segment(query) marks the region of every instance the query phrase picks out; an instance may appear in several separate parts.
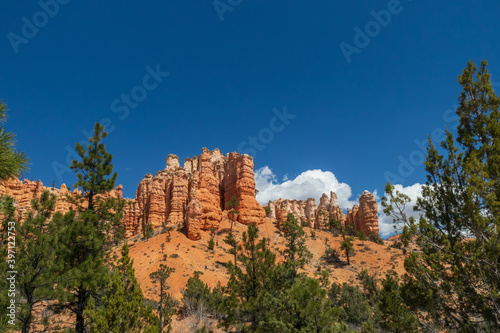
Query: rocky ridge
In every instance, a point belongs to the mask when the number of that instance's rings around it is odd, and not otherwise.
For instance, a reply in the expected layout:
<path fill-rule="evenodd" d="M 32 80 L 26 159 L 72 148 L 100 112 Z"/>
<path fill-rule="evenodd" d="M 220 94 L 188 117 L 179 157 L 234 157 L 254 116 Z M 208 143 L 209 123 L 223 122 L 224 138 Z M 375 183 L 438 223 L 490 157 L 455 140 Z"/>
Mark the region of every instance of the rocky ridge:
<path fill-rule="evenodd" d="M 38 198 L 42 192 L 46 190 L 55 195 L 57 200 L 55 206 L 55 212 L 67 213 L 70 210 L 77 210 L 76 206 L 66 200 L 67 195 L 74 197 L 81 197 L 81 192 L 77 189 L 70 191 L 65 184 L 62 184 L 60 189 L 53 187 L 44 186 L 40 180 L 36 181 L 31 181 L 27 179 L 21 180 L 13 178 L 5 181 L 0 181 L 0 197 L 6 195 L 11 196 L 14 200 L 14 204 L 16 208 L 15 214 L 17 219 L 22 222 L 25 218 L 25 213 L 31 209 L 31 200 L 35 197 L 35 193 Z M 103 198 L 113 197 L 118 198 L 122 198 L 123 188 L 120 184 L 117 188 L 101 196 Z"/>
<path fill-rule="evenodd" d="M 166 226 L 184 228 L 188 237 L 192 240 L 201 239 L 201 231 L 220 228 L 223 221 L 231 218 L 245 225 L 265 223 L 267 219 L 276 220 L 280 223 L 286 222 L 287 213 L 293 213 L 303 224 L 315 229 L 322 229 L 330 219 L 339 220 L 343 225 L 352 223 L 357 231 L 363 231 L 367 236 L 372 232 L 378 233 L 378 212 L 376 202 L 372 194 L 366 191 L 359 197 L 359 205 L 355 205 L 344 214 L 338 203 L 336 192 L 331 192 L 329 197 L 324 193 L 318 205 L 313 197 L 306 200 L 285 200 L 281 199 L 270 201 L 266 206 L 272 210 L 267 216 L 264 209 L 255 199 L 255 183 L 252 157 L 234 152 L 224 156 L 217 147 L 213 152 L 204 147 L 201 155 L 186 159 L 182 168 L 176 155 L 167 155 L 165 169 L 158 171 L 155 176 L 147 174 L 138 185 L 134 199 L 125 199 L 127 203 L 122 221 L 126 231 L 126 237 L 131 237 L 144 231 L 149 223 L 155 228 Z M 35 193 L 39 194 L 45 189 L 56 195 L 57 199 L 55 211 L 64 213 L 76 207 L 64 199 L 68 195 L 75 197 L 81 196 L 81 192 L 76 189 L 70 192 L 64 183 L 60 189 L 43 186 L 42 181 L 12 179 L 0 182 L 0 196 L 9 195 L 14 198 L 17 217 L 22 221 L 25 212 L 29 210 Z M 235 195 L 240 203 L 235 208 L 240 214 L 228 214 L 229 207 L 227 203 Z M 123 198 L 123 188 L 120 184 L 117 188 L 103 195 L 104 198 L 110 197 Z"/>
<path fill-rule="evenodd" d="M 378 210 L 375 198 L 370 192 L 364 191 L 359 200 L 359 205 L 354 205 L 352 209 L 348 209 L 345 215 L 339 205 L 337 196 L 335 192 L 330 192 L 330 197 L 326 194 L 322 194 L 319 205 L 313 197 L 306 200 L 297 200 L 281 199 L 270 201 L 264 207 L 269 207 L 269 212 L 266 216 L 272 219 L 276 219 L 280 223 L 285 223 L 288 213 L 292 213 L 302 224 L 310 228 L 319 229 L 325 228 L 325 224 L 332 219 L 339 221 L 342 225 L 353 224 L 356 231 L 362 231 L 367 237 L 372 232 L 379 233 L 378 220 Z"/>
<path fill-rule="evenodd" d="M 186 227 L 187 235 L 192 240 L 201 239 L 200 230 L 218 229 L 223 217 L 223 211 L 231 209 L 226 204 L 234 196 L 238 197 L 239 204 L 235 209 L 240 212 L 233 217 L 239 222 L 246 225 L 253 223 L 262 224 L 265 218 L 265 212 L 255 198 L 255 184 L 252 157 L 234 152 L 224 156 L 218 148 L 210 152 L 207 148 L 203 148 L 203 154 L 190 158 L 186 158 L 183 167 L 180 166 L 179 159 L 176 155 L 168 155 L 165 169 L 157 172 L 155 176 L 148 174 L 139 184 L 135 196 L 125 214 L 124 221 L 128 233 L 133 235 L 143 230 L 148 223 L 156 227 L 167 225 Z"/>

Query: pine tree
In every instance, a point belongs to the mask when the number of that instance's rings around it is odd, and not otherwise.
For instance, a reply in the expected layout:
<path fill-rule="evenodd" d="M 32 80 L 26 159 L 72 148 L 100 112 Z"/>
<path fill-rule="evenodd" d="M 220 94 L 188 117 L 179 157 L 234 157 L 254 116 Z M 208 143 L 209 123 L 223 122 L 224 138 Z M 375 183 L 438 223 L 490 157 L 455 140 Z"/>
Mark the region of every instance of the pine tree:
<path fill-rule="evenodd" d="M 446 137 L 439 150 L 430 139 L 425 166 L 428 180 L 422 189 L 422 197 L 418 199 L 416 209 L 422 213 L 419 221 L 409 218 L 398 210 L 410 200 L 396 191 L 389 183 L 386 187 L 387 199 L 384 207 L 393 214 L 393 218 L 407 226 L 404 230 L 406 240 L 414 241 L 421 251 L 411 253 L 405 261 L 405 267 L 408 273 L 404 278 L 405 284 L 403 290 L 408 303 L 416 309 L 423 308 L 428 315 L 427 320 L 433 320 L 434 324 L 445 329 L 459 329 L 469 332 L 498 330 L 500 326 L 500 235 L 498 226 L 500 221 L 500 100 L 491 86 L 486 60 L 482 62 L 479 69 L 471 60 L 457 80 L 463 86 L 456 112 L 460 119 L 456 139 L 450 131 L 446 131 Z"/>
<path fill-rule="evenodd" d="M 173 269 L 164 264 L 160 264 L 159 269 L 149 275 L 153 283 L 158 283 L 160 290 L 159 299 L 160 297 L 158 310 L 159 316 L 159 332 L 162 333 L 166 327 L 167 332 L 171 332 L 171 324 L 173 315 L 176 311 L 172 297 L 168 291 L 170 288 L 167 283 L 167 281 L 173 271 Z"/>
<path fill-rule="evenodd" d="M 338 323 L 340 315 L 340 309 L 333 306 L 330 300 L 326 297 L 327 291 L 321 288 L 317 280 L 307 277 L 303 277 L 296 280 L 292 286 L 284 291 L 281 297 L 277 298 L 268 298 L 266 302 L 270 303 L 269 310 L 266 314 L 265 319 L 259 322 L 257 331 L 260 332 L 317 332 L 324 333 L 347 332 L 346 324 Z"/>
<path fill-rule="evenodd" d="M 122 215 L 123 201 L 110 198 L 103 200 L 99 195 L 114 188 L 117 174 L 113 172 L 112 155 L 107 152 L 101 140 L 107 136 L 103 126 L 96 122 L 93 137 L 89 138 L 89 144 L 86 149 L 78 143 L 75 147 L 82 161 L 73 161 L 71 166 L 77 173 L 78 181 L 74 186 L 80 189 L 82 193 L 82 198 L 67 198 L 80 207 L 77 215 L 75 211 L 70 211 L 63 216 L 55 215 L 53 220 L 57 233 L 55 247 L 60 274 L 57 285 L 59 302 L 55 309 L 65 308 L 76 314 L 76 321 L 75 328 L 78 333 L 83 333 L 86 326 L 84 312 L 91 297 L 99 299 L 108 277 L 109 271 L 105 265 L 110 247 L 117 242 L 115 231 L 120 222 Z"/>
<path fill-rule="evenodd" d="M 17 246 L 16 262 L 17 280 L 19 288 L 21 310 L 18 315 L 18 318 L 21 323 L 22 333 L 30 332 L 32 328 L 34 307 L 42 302 L 53 298 L 53 288 L 55 275 L 54 264 L 53 241 L 49 223 L 52 213 L 55 207 L 56 199 L 55 195 L 51 194 L 47 191 L 43 191 L 38 199 L 36 191 L 31 204 L 31 209 L 28 213 L 25 222 L 17 224 L 16 237 L 16 248 Z"/>
<path fill-rule="evenodd" d="M 100 306 L 97 305 L 93 297 L 89 300 L 87 308 L 84 313 L 91 333 L 100 333 L 111 332 L 115 333 L 136 332 L 147 332 L 149 333 L 158 332 L 158 317 L 154 314 L 151 306 L 146 306 L 142 291 L 135 277 L 135 272 L 133 266 L 133 261 L 129 255 L 129 247 L 125 243 L 122 248 L 122 255 L 115 270 L 110 275 L 106 291 L 100 302 Z"/>
<path fill-rule="evenodd" d="M 7 120 L 6 106 L 0 99 L 0 180 L 4 180 L 13 177 L 18 177 L 20 173 L 27 171 L 27 165 L 29 161 L 24 152 L 17 151 L 15 148 L 15 135 L 7 131 L 2 124 Z"/>
<path fill-rule="evenodd" d="M 372 309 L 369 304 L 367 299 L 359 287 L 345 283 L 340 286 L 338 283 L 333 283 L 330 289 L 329 296 L 335 306 L 341 308 L 341 316 L 346 322 L 359 325 L 366 321 L 371 317 Z"/>
<path fill-rule="evenodd" d="M 4 246 L 7 240 L 7 234 L 9 223 L 16 222 L 17 225 L 15 214 L 15 210 L 14 199 L 9 196 L 0 197 L 0 213 L 3 218 L 2 221 L 2 234 L 0 242 L 0 247 Z"/>
<path fill-rule="evenodd" d="M 223 320 L 222 324 L 226 327 L 239 327 L 239 329 L 246 329 L 248 322 L 252 328 L 256 328 L 260 320 L 264 317 L 265 309 L 262 303 L 263 295 L 274 289 L 272 278 L 270 279 L 275 263 L 275 257 L 266 246 L 266 240 L 263 238 L 259 241 L 257 225 L 251 224 L 242 236 L 243 243 L 241 251 L 238 256 L 241 265 L 236 266 L 229 262 L 227 266 L 230 275 L 230 279 L 227 286 L 226 291 L 229 295 L 225 301 L 224 307 L 227 315 Z"/>
<path fill-rule="evenodd" d="M 347 260 L 347 264 L 350 265 L 350 257 L 351 253 L 353 250 L 353 242 L 354 238 L 350 236 L 348 237 L 343 239 L 340 249 L 341 251 L 345 251 L 345 255 Z"/>
<path fill-rule="evenodd" d="M 231 248 L 228 252 L 234 256 L 234 267 L 237 267 L 237 257 L 238 251 L 242 250 L 241 249 L 232 232 L 233 231 L 229 231 L 228 235 L 226 237 L 223 241 L 227 244 L 231 246 Z"/>
<path fill-rule="evenodd" d="M 16 320 L 15 314 L 11 314 L 9 307 L 12 307 L 11 301 L 12 297 L 11 290 L 10 291 L 11 283 L 7 278 L 10 277 L 7 272 L 15 270 L 15 258 L 9 258 L 9 249 L 11 256 L 15 248 L 13 241 L 15 238 L 15 233 L 16 225 L 20 222 L 15 219 L 14 214 L 15 210 L 13 197 L 5 196 L 0 199 L 0 216 L 3 217 L 2 224 L 2 237 L 0 245 L 0 327 L 0 331 L 6 331 L 9 329 L 19 329 L 19 324 Z M 10 320 L 15 326 L 11 325 L 9 322 Z M 13 307 L 17 307 L 15 303 Z"/>
<path fill-rule="evenodd" d="M 282 253 L 284 255 L 286 268 L 290 275 L 290 279 L 292 283 L 298 276 L 298 269 L 304 268 L 305 265 L 309 262 L 312 257 L 311 252 L 307 249 L 305 233 L 302 227 L 295 218 L 293 214 L 289 213 L 286 221 L 283 225 L 282 230 L 284 234 L 285 242 L 285 248 Z"/>
<path fill-rule="evenodd" d="M 231 232 L 233 227 L 234 221 L 234 215 L 240 214 L 238 213 L 240 212 L 236 210 L 236 207 L 239 206 L 240 203 L 238 199 L 237 195 L 235 195 L 227 202 L 226 203 L 226 208 L 227 206 L 230 210 L 231 218 L 231 230 L 230 228 Z"/>
<path fill-rule="evenodd" d="M 393 271 L 386 274 L 386 278 L 382 282 L 382 289 L 380 294 L 379 307 L 382 316 L 380 326 L 385 330 L 389 332 L 403 333 L 404 332 L 416 332 L 418 327 L 418 321 L 414 315 L 410 312 L 404 303 L 400 292 L 399 279 Z"/>
<path fill-rule="evenodd" d="M 357 233 L 358 237 L 362 242 L 362 245 L 364 245 L 364 242 L 368 240 L 364 232 L 361 231 Z"/>
<path fill-rule="evenodd" d="M 201 272 L 195 271 L 194 276 L 189 278 L 185 288 L 182 292 L 182 300 L 184 311 L 190 315 L 198 311 L 200 307 L 208 307 L 209 300 L 210 296 L 210 288 L 199 278 Z"/>

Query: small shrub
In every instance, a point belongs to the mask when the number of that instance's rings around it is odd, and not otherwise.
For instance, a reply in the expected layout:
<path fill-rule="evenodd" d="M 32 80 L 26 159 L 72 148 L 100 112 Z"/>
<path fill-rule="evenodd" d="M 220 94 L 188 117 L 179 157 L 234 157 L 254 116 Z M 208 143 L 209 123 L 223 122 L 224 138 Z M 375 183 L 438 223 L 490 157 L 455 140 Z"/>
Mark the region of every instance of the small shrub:
<path fill-rule="evenodd" d="M 171 253 L 170 258 L 177 258 L 180 256 L 176 253 L 172 254 Z"/>
<path fill-rule="evenodd" d="M 372 320 L 368 320 L 362 325 L 360 333 L 376 333 L 376 331 Z"/>
<path fill-rule="evenodd" d="M 340 307 L 342 311 L 341 318 L 345 320 L 346 322 L 359 325 L 360 324 L 367 321 L 371 316 L 372 310 L 362 291 L 357 287 L 345 283 L 341 286 L 334 282 L 329 292 L 329 296 L 335 306 Z"/>
<path fill-rule="evenodd" d="M 154 232 L 153 226 L 150 224 L 149 223 L 146 227 L 145 231 L 144 232 L 144 236 L 147 240 L 148 239 L 153 236 Z"/>
<path fill-rule="evenodd" d="M 388 246 L 391 248 L 400 249 L 404 248 L 403 247 L 403 244 L 400 242 L 398 241 Z"/>
<path fill-rule="evenodd" d="M 369 275 L 367 270 L 363 269 L 362 271 L 357 274 L 357 278 L 360 280 L 364 291 L 368 296 L 371 301 L 372 305 L 375 304 L 379 294 L 379 290 L 377 284 L 376 278 L 373 276 Z"/>
<path fill-rule="evenodd" d="M 311 238 L 314 240 L 316 239 L 316 234 L 314 230 L 311 230 L 310 233 Z"/>
<path fill-rule="evenodd" d="M 378 233 L 372 232 L 371 232 L 368 238 L 369 241 L 382 245 L 384 244 L 382 239 Z"/>
<path fill-rule="evenodd" d="M 340 253 L 337 249 L 333 249 L 329 247 L 326 248 L 324 258 L 325 256 L 325 261 L 332 264 L 336 263 L 340 263 L 342 261 L 341 258 Z"/>

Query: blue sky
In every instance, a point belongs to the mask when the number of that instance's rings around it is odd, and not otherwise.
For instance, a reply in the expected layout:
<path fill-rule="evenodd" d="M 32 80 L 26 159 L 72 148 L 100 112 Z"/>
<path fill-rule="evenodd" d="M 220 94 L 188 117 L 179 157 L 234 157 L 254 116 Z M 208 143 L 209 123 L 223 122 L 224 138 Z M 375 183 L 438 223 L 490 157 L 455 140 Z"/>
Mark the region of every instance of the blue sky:
<path fill-rule="evenodd" d="M 173 153 L 182 159 L 200 154 L 202 147 L 219 148 L 224 154 L 231 151 L 250 152 L 255 157 L 255 170 L 268 166 L 277 184 L 315 169 L 332 173 L 339 182 L 349 185 L 354 199 L 366 189 L 382 195 L 388 175 L 396 183 L 409 186 L 426 180 L 420 161 L 422 142 L 435 131 L 455 124 L 452 111 L 461 88 L 455 80 L 470 59 L 488 59 L 493 81 L 500 81 L 500 39 L 498 15 L 500 7 L 499 1 L 408 1 L 331 1 L 327 2 L 243 0 L 193 1 L 93 1 L 43 0 L 5 3 L 1 14 L 0 96 L 10 109 L 7 128 L 17 134 L 18 145 L 31 159 L 30 172 L 25 178 L 41 179 L 46 185 L 74 184 L 75 178 L 71 173 L 62 171 L 72 157 L 65 149 L 86 138 L 94 123 L 105 119 L 111 132 L 105 143 L 113 155 L 119 183 L 123 184 L 126 196 L 133 197 L 138 183 L 145 175 L 164 168 L 166 155 Z M 351 52 L 347 58 L 340 45 Z"/>

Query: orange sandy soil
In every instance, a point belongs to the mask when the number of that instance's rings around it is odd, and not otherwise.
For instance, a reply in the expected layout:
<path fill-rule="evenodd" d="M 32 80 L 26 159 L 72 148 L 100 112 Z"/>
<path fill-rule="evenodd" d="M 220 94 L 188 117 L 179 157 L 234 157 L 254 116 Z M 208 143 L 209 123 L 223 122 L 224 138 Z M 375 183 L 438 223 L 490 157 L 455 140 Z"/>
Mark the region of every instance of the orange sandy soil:
<path fill-rule="evenodd" d="M 170 291 L 173 297 L 180 301 L 182 297 L 181 291 L 195 271 L 199 271 L 203 273 L 200 278 L 211 287 L 216 286 L 219 281 L 224 285 L 229 278 L 224 264 L 235 259 L 229 252 L 229 246 L 223 242 L 231 226 L 229 220 L 224 220 L 214 239 L 218 243 L 214 251 L 208 250 L 209 232 L 202 232 L 202 238 L 198 241 L 191 241 L 184 234 L 177 231 L 172 231 L 170 237 L 166 234 L 161 234 L 146 240 L 136 237 L 128 241 L 130 248 L 130 255 L 133 259 L 136 277 L 140 284 L 146 298 L 156 300 L 159 291 L 157 287 L 150 282 L 149 274 L 158 269 L 165 253 L 168 257 L 165 264 L 176 269 L 169 279 Z M 305 228 L 307 236 L 307 246 L 313 255 L 313 259 L 305 268 L 306 274 L 312 277 L 319 267 L 330 272 L 330 282 L 357 284 L 356 274 L 364 269 L 368 270 L 369 274 L 381 279 L 385 277 L 385 273 L 391 269 L 400 274 L 404 273 L 404 256 L 401 250 L 387 247 L 395 241 L 396 237 L 386 241 L 384 246 L 367 241 L 363 243 L 357 238 L 354 242 L 355 253 L 351 258 L 351 265 L 344 265 L 340 267 L 325 263 L 321 258 L 325 254 L 326 242 L 333 248 L 339 249 L 342 238 L 338 236 L 334 237 L 330 232 L 315 230 L 316 236 L 314 240 L 310 237 L 311 229 Z M 284 248 L 284 238 L 280 236 L 275 245 L 275 241 L 279 233 L 274 223 L 266 219 L 265 223 L 259 226 L 259 237 L 270 238 L 270 248 L 277 256 L 281 260 L 280 250 Z M 173 325 L 173 332 L 193 332 L 196 325 L 196 319 L 174 316 Z M 248 228 L 235 221 L 233 229 L 236 239 L 241 240 L 242 233 Z M 173 254 L 178 254 L 178 258 L 171 258 Z"/>
<path fill-rule="evenodd" d="M 159 268 L 160 263 L 164 263 L 175 269 L 169 279 L 170 291 L 174 299 L 181 301 L 182 295 L 181 291 L 195 271 L 199 271 L 203 273 L 200 278 L 211 287 L 216 286 L 219 281 L 224 285 L 229 278 L 224 264 L 235 259 L 233 255 L 229 254 L 229 246 L 223 242 L 231 226 L 230 221 L 226 219 L 222 222 L 215 238 L 217 244 L 214 251 L 208 250 L 209 232 L 202 232 L 202 238 L 198 241 L 189 240 L 184 234 L 176 230 L 170 232 L 170 238 L 167 233 L 159 234 L 145 241 L 140 234 L 127 240 L 137 279 L 146 298 L 158 301 L 159 288 L 151 283 L 149 275 Z M 339 249 L 342 238 L 338 236 L 334 237 L 331 233 L 326 231 L 314 230 L 316 235 L 315 239 L 310 238 L 311 228 L 304 228 L 307 235 L 307 245 L 313 256 L 311 262 L 304 268 L 307 275 L 313 277 L 318 270 L 318 266 L 330 272 L 330 282 L 358 284 L 357 274 L 364 269 L 379 279 L 384 278 L 387 271 L 392 269 L 400 275 L 404 273 L 404 256 L 402 250 L 387 247 L 397 241 L 398 237 L 393 236 L 381 245 L 367 241 L 363 243 L 355 238 L 354 245 L 355 253 L 351 258 L 351 265 L 344 265 L 337 267 L 322 260 L 326 248 L 325 241 L 334 249 Z M 184 318 L 179 313 L 174 315 L 172 324 L 173 332 L 192 332 L 204 325 L 218 333 L 223 331 L 216 327 L 216 322 L 206 318 L 196 318 L 192 317 Z M 284 249 L 285 239 L 281 236 L 277 238 L 279 232 L 274 223 L 267 219 L 264 224 L 259 225 L 259 238 L 268 238 L 271 251 L 276 254 L 278 262 L 282 260 L 282 255 L 278 252 Z M 58 331 L 64 327 L 72 326 L 74 319 L 71 314 L 50 316 L 49 331 Z M 233 232 L 237 240 L 241 240 L 242 233 L 248 229 L 245 225 L 235 222 L 233 226 Z M 120 256 L 121 245 L 114 250 L 114 254 Z M 38 311 L 38 318 L 43 311 L 44 305 Z M 166 262 L 162 261 L 165 253 L 168 257 Z M 178 258 L 171 258 L 173 254 L 178 254 Z M 43 329 L 41 325 L 34 325 L 39 329 Z M 344 253 L 340 254 L 345 262 Z"/>

